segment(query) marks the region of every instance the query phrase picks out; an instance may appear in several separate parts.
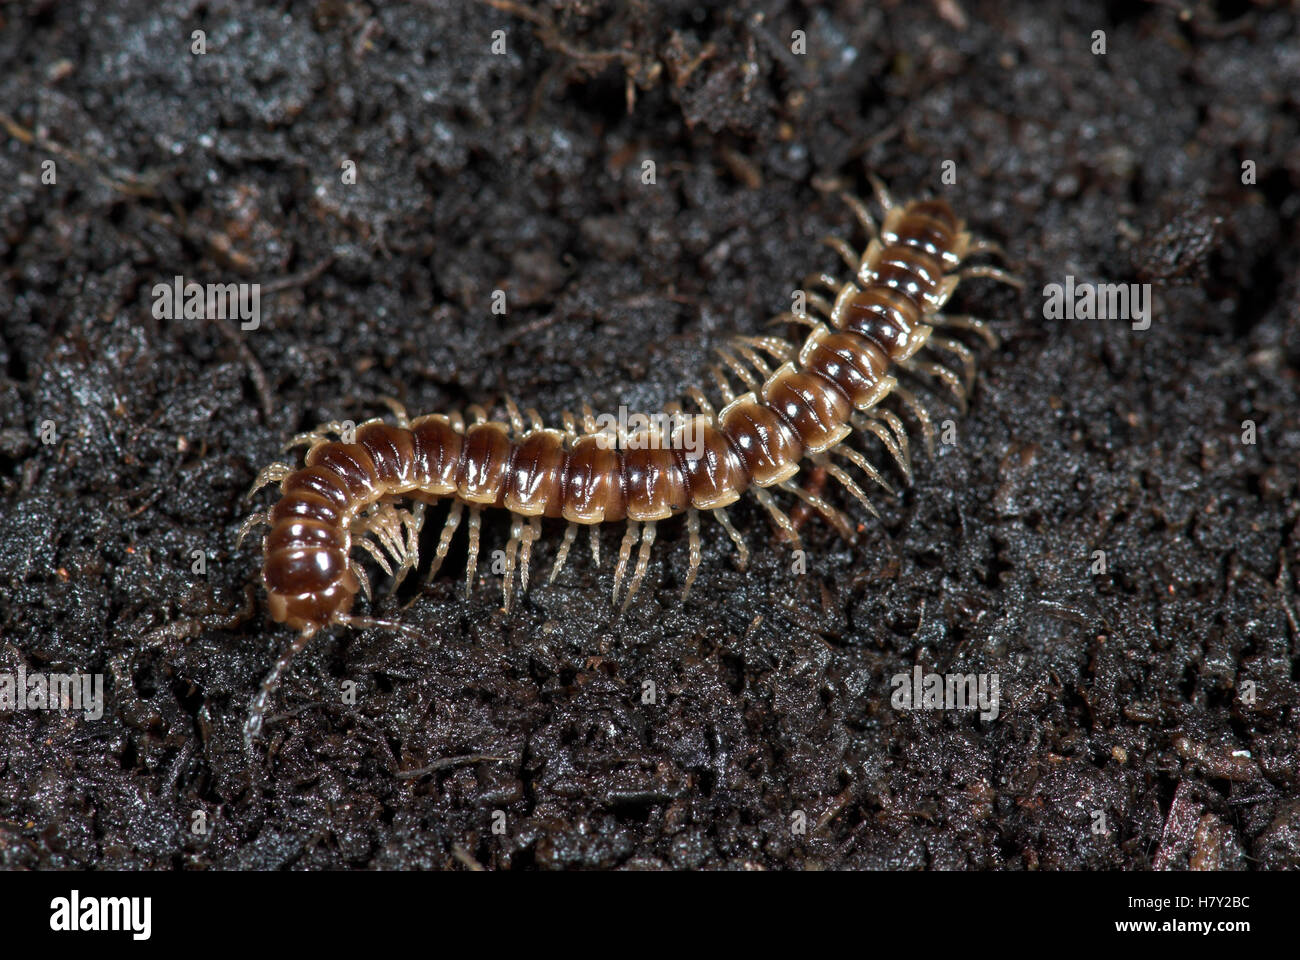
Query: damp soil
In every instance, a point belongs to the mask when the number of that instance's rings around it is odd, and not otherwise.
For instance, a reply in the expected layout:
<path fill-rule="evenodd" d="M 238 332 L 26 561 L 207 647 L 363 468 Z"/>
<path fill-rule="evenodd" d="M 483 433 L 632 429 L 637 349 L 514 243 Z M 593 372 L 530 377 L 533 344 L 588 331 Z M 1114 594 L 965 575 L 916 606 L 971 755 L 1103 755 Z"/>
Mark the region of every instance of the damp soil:
<path fill-rule="evenodd" d="M 104 716 L 24 710 L 0 717 L 0 865 L 11 868 L 502 868 L 1280 869 L 1300 867 L 1297 465 L 1300 461 L 1300 38 L 1294 13 L 1275 3 L 1139 4 L 546 2 L 541 5 L 289 3 L 257 10 L 152 1 L 111 4 L 16 3 L 0 13 L 0 669 L 105 675 Z M 378 589 L 357 611 L 400 618 L 413 632 L 331 630 L 298 657 L 251 760 L 240 731 L 254 690 L 291 634 L 267 618 L 255 545 L 234 549 L 250 483 L 292 435 L 326 421 L 382 415 L 389 396 L 422 413 L 500 404 L 507 392 L 555 423 L 564 409 L 651 410 L 707 379 L 710 352 L 734 334 L 763 332 L 807 272 L 838 268 L 824 234 L 857 235 L 839 190 L 868 195 L 867 167 L 904 197 L 940 193 L 984 236 L 1003 245 L 1026 290 L 971 279 L 954 302 L 997 329 L 965 418 L 939 395 L 927 401 L 950 429 L 932 458 L 917 443 L 915 479 L 871 521 L 840 491 L 827 494 L 864 521 L 852 545 L 814 518 L 803 524 L 803 570 L 754 503 L 732 511 L 754 554 L 743 572 L 721 527 L 706 525 L 701 576 L 685 603 L 686 532 L 664 523 L 643 592 L 621 619 L 608 608 L 618 530 L 606 531 L 601 569 L 581 550 L 546 584 L 562 531 L 547 526 L 526 602 L 502 614 L 498 578 L 486 571 L 462 599 L 463 546 L 433 582 Z M 155 316 L 154 286 L 174 279 L 260 284 L 260 325 Z M 999 715 L 896 708 L 892 677 L 923 672 L 997 675 Z M 1075 283 L 1151 284 L 1151 323 L 1045 316 L 1044 287 Z M 487 552 L 507 539 L 500 518 L 486 526 Z"/>

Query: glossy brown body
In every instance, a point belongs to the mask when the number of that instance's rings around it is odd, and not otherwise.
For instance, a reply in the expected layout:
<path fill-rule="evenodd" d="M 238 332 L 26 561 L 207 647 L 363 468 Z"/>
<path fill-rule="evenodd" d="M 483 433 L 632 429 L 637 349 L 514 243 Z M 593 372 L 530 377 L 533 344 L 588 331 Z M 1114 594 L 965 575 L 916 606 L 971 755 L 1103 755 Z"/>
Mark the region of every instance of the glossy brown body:
<path fill-rule="evenodd" d="M 870 408 L 888 392 L 890 367 L 914 353 L 927 330 L 925 319 L 942 305 L 944 284 L 963 255 L 963 226 L 945 202 L 925 201 L 894 209 L 868 256 L 869 280 L 844 292 L 834 328 L 815 329 L 803 344 L 798 359 L 773 373 L 759 392 L 742 395 L 712 418 L 697 417 L 689 448 L 681 431 L 646 449 L 611 449 L 598 435 L 568 436 L 558 431 L 535 429 L 515 438 L 503 423 L 477 423 L 463 430 L 441 416 L 420 417 L 404 428 L 373 421 L 358 429 L 355 443 L 318 442 L 308 451 L 304 466 L 281 480 L 282 498 L 271 511 L 263 575 L 273 617 L 296 628 L 316 628 L 347 612 L 360 586 L 349 566 L 352 520 L 376 500 L 407 494 L 428 500 L 447 496 L 478 507 L 501 507 L 523 517 L 562 517 L 577 524 L 662 520 L 692 508 L 711 511 L 734 502 L 750 487 L 780 484 L 797 472 L 802 458 L 835 446 L 844 436 L 853 410 Z"/>

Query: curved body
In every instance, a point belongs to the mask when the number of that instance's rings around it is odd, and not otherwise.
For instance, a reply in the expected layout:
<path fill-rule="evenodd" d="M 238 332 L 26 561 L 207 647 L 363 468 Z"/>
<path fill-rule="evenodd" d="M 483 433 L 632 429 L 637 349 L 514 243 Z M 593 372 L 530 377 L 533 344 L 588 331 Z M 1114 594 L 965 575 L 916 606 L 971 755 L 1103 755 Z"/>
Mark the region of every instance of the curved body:
<path fill-rule="evenodd" d="M 467 509 L 470 540 L 467 591 L 477 565 L 481 511 L 500 508 L 512 514 L 504 593 L 509 608 L 517 566 L 526 590 L 530 550 L 544 517 L 570 521 L 554 569 L 562 567 L 578 527 L 627 522 L 614 583 L 615 601 L 634 545 L 642 544 L 624 605 L 636 593 L 646 569 L 656 522 L 686 513 L 691 541 L 688 591 L 699 563 L 698 514 L 712 514 L 723 524 L 745 560 L 748 552 L 724 510 L 749 491 L 794 541 L 797 527 L 777 506 L 768 488 L 792 492 L 850 537 L 852 527 L 839 511 L 793 479 L 807 462 L 839 482 L 872 511 L 863 490 L 834 457 L 846 460 L 888 491 L 884 477 L 848 442 L 855 430 L 874 436 L 908 474 L 908 437 L 900 419 L 881 402 L 896 397 L 932 440 L 928 411 L 897 382 L 899 372 L 927 376 L 950 387 L 964 406 L 965 389 L 953 370 L 915 356 L 926 347 L 956 354 L 973 377 L 974 356 L 960 341 L 935 336 L 935 327 L 961 326 L 995 342 L 982 321 L 940 313 L 962 276 L 984 276 L 1019 285 L 1015 278 L 987 265 L 959 269 L 967 254 L 996 249 L 972 241 L 962 222 L 942 199 L 895 205 L 877 183 L 877 194 L 886 215 L 878 230 L 862 202 L 847 198 L 872 240 L 860 258 L 842 241 L 832 241 L 855 274 L 847 283 L 822 275 L 815 281 L 834 292 L 834 300 L 808 295 L 827 321 L 783 315 L 813 328 L 800 344 L 773 337 L 738 337 L 713 373 L 725 405 L 717 412 L 700 390 L 690 391 L 699 413 L 675 416 L 671 429 L 610 436 L 586 410 L 580 424 L 566 413 L 564 430 L 548 429 L 531 410 L 529 428 L 509 400 L 510 423 L 490 421 L 481 409 L 468 427 L 458 414 L 408 418 L 398 407 L 397 426 L 376 419 L 359 426 L 351 443 L 333 440 L 326 427 L 298 439 L 310 445 L 302 467 L 268 466 L 254 488 L 278 480 L 282 496 L 269 512 L 249 519 L 269 523 L 262 576 L 272 617 L 307 636 L 328 624 L 354 621 L 348 614 L 358 591 L 370 592 L 364 572 L 350 554 L 359 543 L 391 574 L 386 555 L 395 560 L 398 580 L 418 563 L 418 537 L 426 503 L 453 500 L 430 577 Z M 286 666 L 290 651 L 263 686 L 262 704 Z M 734 391 L 728 373 L 749 389 Z"/>

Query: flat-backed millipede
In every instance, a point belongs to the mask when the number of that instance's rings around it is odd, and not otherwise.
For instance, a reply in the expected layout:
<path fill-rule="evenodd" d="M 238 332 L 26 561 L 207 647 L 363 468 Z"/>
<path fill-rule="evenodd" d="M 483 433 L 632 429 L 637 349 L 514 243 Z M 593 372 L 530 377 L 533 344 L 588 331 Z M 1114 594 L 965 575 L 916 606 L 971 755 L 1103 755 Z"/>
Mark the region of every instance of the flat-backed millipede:
<path fill-rule="evenodd" d="M 262 577 L 272 618 L 300 631 L 267 676 L 254 699 L 245 731 L 249 742 L 261 728 L 269 700 L 294 657 L 318 629 L 333 624 L 401 628 L 398 624 L 349 614 L 357 592 L 371 593 L 367 575 L 350 550 L 361 545 L 398 584 L 419 562 L 419 538 L 427 504 L 451 500 L 428 577 L 436 573 L 462 520 L 468 515 L 467 596 L 477 571 L 482 513 L 489 507 L 508 510 L 512 524 L 505 552 L 504 607 L 511 607 L 517 570 L 521 593 L 527 589 L 531 551 L 545 517 L 569 521 L 550 578 L 561 571 L 580 524 L 590 527 L 592 555 L 599 566 L 598 524 L 627 521 L 612 584 L 616 604 L 634 547 L 640 545 L 622 607 L 637 593 L 647 570 L 658 522 L 685 513 L 690 557 L 682 597 L 688 592 L 700 565 L 699 512 L 712 513 L 735 543 L 743 567 L 749 551 L 724 509 L 751 492 L 790 542 L 799 543 L 797 528 L 773 497 L 772 487 L 792 494 L 851 540 L 854 527 L 840 510 L 794 480 L 803 460 L 842 485 L 872 514 L 876 512 L 848 465 L 891 494 L 893 489 L 864 453 L 848 444 L 855 431 L 878 440 L 906 478 L 910 478 L 909 437 L 900 415 L 882 402 L 888 398 L 917 421 L 930 450 L 935 435 L 929 410 L 895 376 L 931 378 L 949 389 L 962 409 L 975 371 L 975 354 L 965 342 L 936 333 L 936 327 L 971 331 L 995 347 L 997 340 L 982 319 L 941 313 L 962 277 L 987 277 L 1020 287 L 1020 280 L 992 265 L 961 266 L 974 253 L 1001 253 L 995 244 L 975 240 L 943 199 L 894 204 L 884 186 L 871 180 L 885 217 L 879 227 L 861 199 L 843 195 L 870 240 L 861 256 L 840 238 L 825 238 L 842 256 L 854 279 L 842 282 L 825 273 L 807 277 L 804 285 L 828 288 L 834 299 L 807 292 L 805 301 L 826 319 L 787 312 L 774 320 L 812 328 L 800 345 L 775 336 L 736 336 L 710 371 L 725 405 L 718 412 L 699 388 L 687 391 L 699 413 L 689 415 L 670 403 L 671 427 L 633 431 L 601 430 L 588 407 L 579 420 L 566 412 L 562 430 L 546 428 L 532 409 L 525 419 L 507 398 L 508 422 L 490 421 L 485 410 L 472 406 L 470 425 L 458 413 L 411 418 L 395 403 L 396 426 L 377 419 L 358 425 L 351 443 L 330 439 L 344 426 L 333 422 L 296 438 L 287 446 L 309 445 L 302 468 L 279 462 L 262 470 L 249 494 L 278 481 L 282 497 L 271 510 L 248 517 L 239 540 L 256 524 L 267 523 Z M 956 358 L 966 377 L 927 356 L 937 350 Z M 729 373 L 747 389 L 737 396 Z"/>

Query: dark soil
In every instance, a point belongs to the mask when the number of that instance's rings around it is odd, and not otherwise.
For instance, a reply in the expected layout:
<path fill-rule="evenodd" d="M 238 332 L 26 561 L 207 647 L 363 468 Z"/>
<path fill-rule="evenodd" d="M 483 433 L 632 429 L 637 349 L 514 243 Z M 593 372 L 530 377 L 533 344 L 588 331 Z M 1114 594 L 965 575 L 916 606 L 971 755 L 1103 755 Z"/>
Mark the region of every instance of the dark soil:
<path fill-rule="evenodd" d="M 0 671 L 86 671 L 107 676 L 104 718 L 26 710 L 0 717 L 0 863 L 10 868 L 681 867 L 1278 869 L 1300 867 L 1297 466 L 1300 461 L 1300 30 L 1284 5 L 1092 3 L 693 3 L 554 0 L 523 12 L 465 4 L 286 3 L 260 9 L 138 0 L 116 4 L 27 2 L 0 10 Z M 382 415 L 385 395 L 426 413 L 514 396 L 555 422 L 563 409 L 651 409 L 705 378 L 710 350 L 735 332 L 761 331 L 809 270 L 837 268 L 823 234 L 857 235 L 837 189 L 868 194 L 864 164 L 904 197 L 938 192 L 1007 253 L 1026 291 L 971 279 L 956 297 L 963 309 L 995 320 L 1004 346 L 986 354 L 969 416 L 956 419 L 956 442 L 918 459 L 915 482 L 848 546 L 816 519 L 803 527 L 809 569 L 800 576 L 756 504 L 735 509 L 755 556 L 743 573 L 721 528 L 707 524 L 702 576 L 684 604 L 685 530 L 665 523 L 646 587 L 622 620 L 607 608 L 619 531 L 607 530 L 602 570 L 579 550 L 555 586 L 544 582 L 560 538 L 548 527 L 526 603 L 504 616 L 495 575 L 462 600 L 463 546 L 429 588 L 406 587 L 358 610 L 399 617 L 423 636 L 331 630 L 297 659 L 251 762 L 240 732 L 252 693 L 291 634 L 267 619 L 255 543 L 234 550 L 249 483 L 291 435 L 323 421 Z M 889 678 L 917 666 L 1000 676 L 1000 716 L 894 710 Z M 261 282 L 262 326 L 153 317 L 155 283 Z M 1043 286 L 1066 280 L 1154 285 L 1152 321 L 1044 319 Z M 488 526 L 488 550 L 505 543 L 501 519 Z M 508 315 L 491 313 L 494 289 L 508 292 Z"/>

